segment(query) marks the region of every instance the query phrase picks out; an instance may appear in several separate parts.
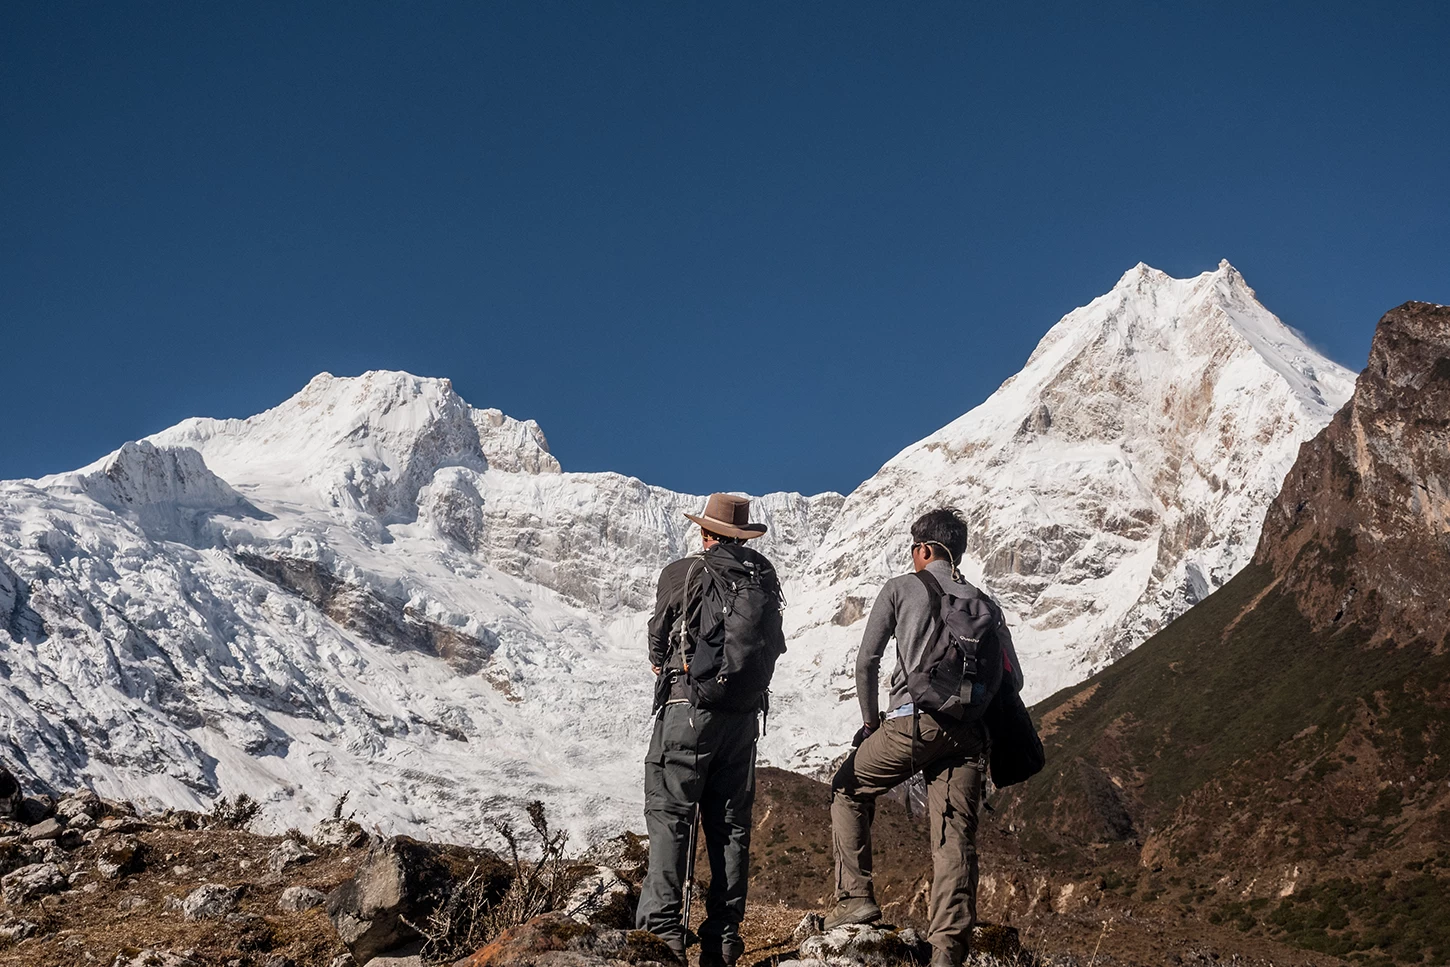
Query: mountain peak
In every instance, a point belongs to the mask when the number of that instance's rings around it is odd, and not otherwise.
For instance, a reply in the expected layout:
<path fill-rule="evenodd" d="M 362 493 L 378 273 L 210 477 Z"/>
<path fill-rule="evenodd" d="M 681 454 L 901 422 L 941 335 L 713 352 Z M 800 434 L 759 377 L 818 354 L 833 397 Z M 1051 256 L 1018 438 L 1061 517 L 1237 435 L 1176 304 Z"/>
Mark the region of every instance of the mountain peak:
<path fill-rule="evenodd" d="M 1145 285 L 1155 285 L 1174 281 L 1168 274 L 1141 261 L 1125 272 L 1114 286 L 1114 290 L 1133 288 L 1139 288 Z"/>
<path fill-rule="evenodd" d="M 443 467 L 537 473 L 561 470 L 536 422 L 515 420 L 496 410 L 475 410 L 456 393 L 450 379 L 417 376 L 403 371 L 373 370 L 351 378 L 319 373 L 297 393 L 274 408 L 244 420 L 190 419 L 149 438 L 158 445 L 191 447 L 203 454 L 208 465 L 223 479 L 248 479 L 284 498 L 299 483 L 310 484 L 326 506 L 342 514 L 363 513 L 386 521 L 409 520 L 415 515 L 417 494 Z"/>

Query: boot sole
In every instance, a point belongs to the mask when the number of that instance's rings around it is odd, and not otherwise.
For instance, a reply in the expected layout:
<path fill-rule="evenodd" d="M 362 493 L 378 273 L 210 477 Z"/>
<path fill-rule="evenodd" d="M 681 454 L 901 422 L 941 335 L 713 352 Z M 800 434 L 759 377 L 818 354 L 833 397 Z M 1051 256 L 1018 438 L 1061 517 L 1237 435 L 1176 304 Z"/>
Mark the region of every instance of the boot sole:
<path fill-rule="evenodd" d="M 879 922 L 882 918 L 882 912 L 878 912 L 865 918 L 858 918 L 839 921 L 835 922 L 827 921 L 823 924 L 823 929 L 829 931 L 843 926 L 852 925 L 866 925 Z"/>

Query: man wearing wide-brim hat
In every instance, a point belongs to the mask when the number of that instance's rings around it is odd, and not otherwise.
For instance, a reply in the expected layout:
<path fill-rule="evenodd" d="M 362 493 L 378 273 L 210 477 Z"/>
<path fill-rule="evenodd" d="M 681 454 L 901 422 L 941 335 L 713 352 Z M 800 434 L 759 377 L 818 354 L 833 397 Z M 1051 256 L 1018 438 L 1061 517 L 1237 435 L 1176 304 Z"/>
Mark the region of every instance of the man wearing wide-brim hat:
<path fill-rule="evenodd" d="M 645 764 L 645 813 L 650 842 L 649 866 L 637 910 L 637 926 L 658 935 L 684 960 L 687 937 L 684 897 L 697 814 L 705 837 L 711 872 L 705 919 L 699 926 L 700 967 L 730 967 L 744 951 L 739 929 L 745 910 L 758 721 L 777 654 L 785 649 L 779 619 L 780 587 L 769 560 L 744 544 L 766 533 L 766 525 L 750 522 L 750 500 L 721 492 L 710 496 L 702 513 L 684 515 L 700 527 L 704 550 L 669 564 L 660 575 L 655 609 L 648 627 L 649 660 L 657 677 L 654 731 Z M 728 632 L 733 653 L 757 653 L 752 666 L 722 664 L 720 643 Z M 748 589 L 735 597 L 720 598 L 736 587 Z"/>

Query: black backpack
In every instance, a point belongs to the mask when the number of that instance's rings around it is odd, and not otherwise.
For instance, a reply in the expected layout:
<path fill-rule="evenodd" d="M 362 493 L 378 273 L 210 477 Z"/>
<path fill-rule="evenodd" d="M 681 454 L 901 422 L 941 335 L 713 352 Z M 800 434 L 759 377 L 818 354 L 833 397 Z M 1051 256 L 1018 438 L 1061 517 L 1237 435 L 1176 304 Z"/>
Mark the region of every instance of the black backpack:
<path fill-rule="evenodd" d="M 1001 612 L 988 596 L 972 589 L 965 596 L 945 592 L 935 577 L 925 570 L 915 572 L 933 601 L 932 618 L 928 633 L 931 637 L 921 667 L 906 670 L 906 684 L 916 709 L 961 722 L 980 719 L 997 694 L 1002 682 L 1004 666 L 1003 653 L 998 629 L 1003 623 Z"/>
<path fill-rule="evenodd" d="M 786 649 L 781 616 L 783 597 L 775 569 L 766 557 L 742 544 L 717 544 L 702 553 L 700 631 L 687 669 L 694 704 L 701 708 L 734 711 L 753 711 L 764 707 L 777 659 Z"/>

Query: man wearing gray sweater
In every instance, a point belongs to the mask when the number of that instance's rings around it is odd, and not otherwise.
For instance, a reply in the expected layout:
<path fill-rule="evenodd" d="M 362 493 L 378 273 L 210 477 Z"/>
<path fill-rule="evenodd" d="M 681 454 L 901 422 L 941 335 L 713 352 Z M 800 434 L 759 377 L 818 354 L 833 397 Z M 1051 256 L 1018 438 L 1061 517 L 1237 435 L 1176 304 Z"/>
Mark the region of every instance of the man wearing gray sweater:
<path fill-rule="evenodd" d="M 826 922 L 827 928 L 881 918 L 872 883 L 871 828 L 875 799 L 922 770 L 927 783 L 933 865 L 929 938 L 934 950 L 932 967 L 960 966 L 969 947 L 974 920 L 978 867 L 975 841 L 988 744 L 987 732 L 977 717 L 965 722 L 913 708 L 906 670 L 922 668 L 938 612 L 927 582 L 907 573 L 887 581 L 871 610 L 857 660 L 857 688 L 863 722 L 854 750 L 833 780 L 832 811 L 836 905 Z M 923 515 L 911 526 L 913 571 L 926 571 L 947 595 L 958 598 L 983 595 L 956 570 L 967 545 L 967 525 L 957 510 L 948 507 Z M 883 716 L 878 701 L 880 662 L 888 643 L 894 636 L 899 656 L 890 681 L 889 710 Z M 1004 622 L 996 627 L 1005 653 L 1012 648 Z"/>

